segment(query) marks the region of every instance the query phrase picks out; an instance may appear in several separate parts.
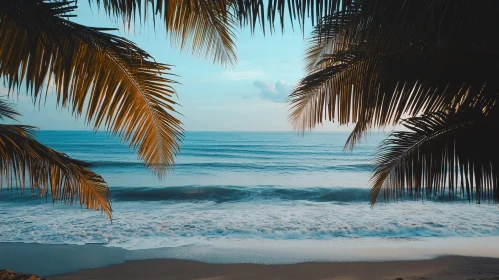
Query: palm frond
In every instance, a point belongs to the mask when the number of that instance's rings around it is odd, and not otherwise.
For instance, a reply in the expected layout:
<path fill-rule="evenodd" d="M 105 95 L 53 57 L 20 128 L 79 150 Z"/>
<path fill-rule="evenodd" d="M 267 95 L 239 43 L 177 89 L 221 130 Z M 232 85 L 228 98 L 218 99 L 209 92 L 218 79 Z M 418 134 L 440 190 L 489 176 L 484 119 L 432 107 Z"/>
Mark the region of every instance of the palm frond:
<path fill-rule="evenodd" d="M 297 20 L 302 28 L 306 19 L 310 18 L 313 25 L 324 17 L 336 12 L 344 10 L 358 2 L 353 0 L 273 0 L 268 1 L 260 0 L 147 0 L 143 1 L 139 0 L 92 0 L 96 1 L 98 6 L 102 5 L 107 12 L 111 15 L 124 17 L 125 23 L 129 24 L 137 18 L 145 19 L 150 16 L 149 13 L 159 14 L 163 18 L 167 24 L 167 31 L 177 33 L 179 25 L 168 25 L 175 17 L 182 18 L 189 18 L 191 11 L 197 12 L 198 17 L 205 17 L 213 22 L 221 20 L 225 24 L 229 24 L 228 29 L 232 29 L 233 23 L 238 20 L 241 26 L 249 25 L 253 32 L 257 23 L 260 23 L 265 33 L 265 22 L 269 23 L 271 32 L 278 23 L 283 31 L 287 13 L 291 23 Z M 217 11 L 215 15 L 210 15 L 213 11 Z M 195 19 L 203 21 L 206 19 Z M 200 10 L 191 10 L 193 8 Z M 226 32 L 220 32 L 221 35 Z"/>
<path fill-rule="evenodd" d="M 418 117 L 410 118 L 403 122 L 408 131 L 401 131 L 393 132 L 391 136 L 380 145 L 375 162 L 377 167 L 372 177 L 371 203 L 373 204 L 382 196 L 385 200 L 400 199 L 405 197 L 425 199 L 432 199 L 438 197 L 447 197 L 451 199 L 455 199 L 460 196 L 479 203 L 483 200 L 499 201 L 499 187 L 498 183 L 499 175 L 499 149 L 496 131 L 499 127 L 498 114 L 486 114 L 479 108 L 466 108 L 456 112 L 436 112 Z"/>
<path fill-rule="evenodd" d="M 287 13 L 292 24 L 297 19 L 302 29 L 306 19 L 310 18 L 313 25 L 322 18 L 336 12 L 347 9 L 352 3 L 357 1 L 351 0 L 315 0 L 310 1 L 298 0 L 272 0 L 268 1 L 260 0 L 232 0 L 235 12 L 238 16 L 239 20 L 242 25 L 249 25 L 254 30 L 257 23 L 261 25 L 263 30 L 265 30 L 265 23 L 267 20 L 272 30 L 276 24 L 276 19 L 284 31 L 284 25 Z"/>
<path fill-rule="evenodd" d="M 15 110 L 10 102 L 0 99 L 0 119 L 2 120 L 7 119 L 16 120 L 16 116 L 17 118 L 20 114 Z"/>
<path fill-rule="evenodd" d="M 175 82 L 167 77 L 170 66 L 153 61 L 149 54 L 126 39 L 106 33 L 104 29 L 87 27 L 70 21 L 64 18 L 76 8 L 67 1 L 17 0 L 5 0 L 0 3 L 0 76 L 6 79 L 9 89 L 19 88 L 23 81 L 36 101 L 42 97 L 44 88 L 53 83 L 57 93 L 57 100 L 59 104 L 70 109 L 75 116 L 85 115 L 85 120 L 93 124 L 95 129 L 104 126 L 109 133 L 118 136 L 136 150 L 145 164 L 161 177 L 174 162 L 174 158 L 179 148 L 178 142 L 182 139 L 181 123 L 176 117 L 175 102 L 173 98 L 175 92 L 171 85 Z"/>
<path fill-rule="evenodd" d="M 496 35 L 499 19 L 494 15 L 499 8 L 498 1 L 484 1 L 477 5 L 467 1 L 381 1 L 377 0 L 371 1 L 358 0 L 349 2 L 339 10 L 323 18 L 315 28 L 310 38 L 306 58 L 308 74 L 300 83 L 290 97 L 291 108 L 290 119 L 298 130 L 310 129 L 325 120 L 337 121 L 341 124 L 359 123 L 347 144 L 352 146 L 367 129 L 397 124 L 403 114 L 414 116 L 419 114 L 459 107 L 465 99 L 472 103 L 481 98 L 497 99 L 499 87 L 495 77 L 498 73 L 499 51 L 499 39 Z"/>
<path fill-rule="evenodd" d="M 106 183 L 101 177 L 85 167 L 85 163 L 71 158 L 64 154 L 47 147 L 35 140 L 33 136 L 34 131 L 33 127 L 17 125 L 0 125 L 0 190 L 4 185 L 11 189 L 15 187 L 24 190 L 29 187 L 34 195 L 37 189 L 40 196 L 47 195 L 50 191 L 53 201 L 62 201 L 70 203 L 76 201 L 90 209 L 102 210 L 111 218 L 112 214 L 110 193 Z"/>
<path fill-rule="evenodd" d="M 359 15 L 360 11 L 357 7 L 355 3 L 352 3 L 344 9 L 322 18 L 315 27 L 308 39 L 308 47 L 306 51 L 305 62 L 306 66 L 305 69 L 310 73 L 331 65 L 335 61 L 331 59 L 330 55 L 343 50 L 348 50 L 352 43 L 343 39 L 352 37 L 356 30 L 351 30 L 347 28 L 356 25 L 353 23 L 360 19 Z"/>
<path fill-rule="evenodd" d="M 125 24 L 130 24 L 137 18 L 143 19 L 144 21 L 150 17 L 154 20 L 157 15 L 164 21 L 166 27 L 166 31 L 173 45 L 178 45 L 181 49 L 190 48 L 193 54 L 202 57 L 206 57 L 212 59 L 214 63 L 227 64 L 235 64 L 237 60 L 236 53 L 236 48 L 234 40 L 235 36 L 235 27 L 237 20 L 228 10 L 227 0 L 147 0 L 143 1 L 139 0 L 96 0 L 97 6 L 102 6 L 107 13 L 124 19 Z M 153 16 L 148 15 L 153 11 Z"/>
<path fill-rule="evenodd" d="M 477 4 L 467 0 L 449 0 L 435 1 L 431 0 L 411 1 L 385 0 L 357 0 L 353 1 L 345 1 L 339 10 L 333 10 L 326 14 L 315 28 L 314 36 L 323 40 L 342 41 L 347 48 L 349 44 L 355 44 L 363 42 L 369 42 L 368 49 L 376 52 L 383 48 L 403 47 L 417 42 L 422 43 L 431 42 L 445 45 L 450 44 L 468 47 L 488 49 L 499 40 L 494 34 L 497 29 L 496 25 L 499 20 L 494 16 L 499 6 L 498 2 L 491 0 L 485 0 Z"/>
<path fill-rule="evenodd" d="M 387 49 L 383 52 L 372 54 L 365 51 L 362 46 L 352 48 L 348 50 L 332 54 L 324 58 L 327 65 L 303 78 L 290 97 L 291 108 L 290 119 L 298 130 L 311 129 L 325 120 L 332 121 L 336 120 L 342 125 L 352 123 L 362 123 L 357 126 L 356 133 L 350 140 L 355 141 L 367 129 L 397 124 L 404 114 L 412 116 L 425 113 L 459 107 L 466 103 L 472 104 L 478 100 L 487 99 L 492 103 L 498 98 L 499 86 L 495 78 L 499 71 L 499 55 L 493 56 L 477 51 L 462 50 L 451 47 L 441 47 L 417 44 L 405 48 Z"/>

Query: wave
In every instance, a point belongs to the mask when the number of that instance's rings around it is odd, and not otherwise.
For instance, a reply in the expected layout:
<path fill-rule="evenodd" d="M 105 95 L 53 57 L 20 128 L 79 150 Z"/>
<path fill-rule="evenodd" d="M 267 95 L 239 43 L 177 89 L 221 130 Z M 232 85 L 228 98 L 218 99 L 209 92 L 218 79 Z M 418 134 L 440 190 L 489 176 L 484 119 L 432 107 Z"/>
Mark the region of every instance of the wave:
<path fill-rule="evenodd" d="M 296 188 L 273 186 L 256 186 L 252 187 L 232 186 L 209 186 L 189 185 L 187 186 L 159 187 L 110 187 L 112 200 L 115 202 L 120 201 L 124 202 L 131 201 L 161 201 L 174 203 L 189 202 L 209 202 L 222 203 L 245 202 L 268 201 L 298 201 L 343 203 L 347 204 L 352 203 L 369 203 L 370 188 L 354 188 L 338 187 L 330 188 L 318 187 Z M 52 200 L 50 194 L 41 199 L 37 194 L 33 195 L 29 192 L 23 194 L 16 190 L 5 190 L 0 193 L 0 203 L 5 202 L 17 202 L 42 204 Z M 430 201 L 437 202 L 469 202 L 465 197 L 433 196 Z M 400 201 L 406 200 L 412 200 L 406 196 L 400 196 Z"/>
<path fill-rule="evenodd" d="M 373 171 L 375 167 L 375 165 L 371 164 L 352 164 L 350 165 L 341 165 L 327 166 L 323 168 L 327 170 L 347 171 Z"/>
<path fill-rule="evenodd" d="M 202 186 L 192 185 L 190 186 L 162 187 L 120 187 L 110 188 L 113 201 L 159 201 L 182 202 L 197 202 L 210 201 L 219 203 L 245 201 L 272 200 L 286 200 L 290 201 L 294 200 L 318 202 L 367 202 L 369 195 L 369 189 L 351 188 L 292 188 L 269 186 L 241 187 L 242 186 Z M 28 201 L 36 202 L 51 201 L 50 194 L 41 200 L 38 196 L 31 196 L 31 194 L 23 195 L 16 191 L 10 192 L 10 191 L 0 193 L 0 202 Z"/>
<path fill-rule="evenodd" d="M 239 148 L 224 147 L 216 146 L 190 146 L 181 148 L 181 155 L 188 154 L 195 154 L 200 152 L 205 153 L 221 154 L 230 153 L 234 153 L 238 154 L 242 157 L 249 154 L 249 155 L 282 156 L 325 156 L 323 155 L 332 156 L 350 155 L 349 153 L 344 151 L 341 149 L 334 150 L 330 148 L 326 147 L 323 148 L 315 146 L 315 149 L 305 149 L 302 147 L 284 146 L 277 146 L 273 147 L 269 146 L 252 148 L 247 146 Z M 356 155 L 371 156 L 373 155 L 372 150 L 365 151 L 360 149 L 356 151 Z"/>
<path fill-rule="evenodd" d="M 182 202 L 199 202 L 210 201 L 218 203 L 230 202 L 274 200 L 279 201 L 296 201 L 327 202 L 348 203 L 369 202 L 370 188 L 356 188 L 336 187 L 330 188 L 318 187 L 296 188 L 273 186 L 255 186 L 251 187 L 233 186 L 209 186 L 190 185 L 186 186 L 160 187 L 121 187 L 111 188 L 111 194 L 114 201 L 159 201 Z M 434 196 L 431 201 L 438 202 L 461 201 L 468 201 L 464 198 L 450 198 L 446 196 Z"/>
<path fill-rule="evenodd" d="M 134 161 L 87 161 L 90 167 L 143 167 L 144 165 L 143 163 Z"/>
<path fill-rule="evenodd" d="M 290 164 L 285 164 L 270 162 L 255 163 L 239 162 L 189 162 L 187 163 L 177 163 L 174 167 L 175 170 L 182 170 L 186 169 L 190 170 L 203 169 L 203 170 L 210 169 L 218 169 L 226 171 L 235 170 L 252 171 L 270 171 L 268 170 L 277 171 L 328 171 L 332 170 L 341 171 L 348 171 L 369 172 L 374 169 L 374 165 L 361 163 L 357 164 L 345 164 L 326 166 Z M 142 162 L 128 161 L 91 161 L 89 163 L 90 167 L 143 167 Z"/>
<path fill-rule="evenodd" d="M 179 187 L 147 188 L 134 187 L 118 188 L 111 189 L 113 199 L 121 201 L 139 201 L 143 200 L 150 201 L 199 201 L 232 202 L 248 200 L 299 200 L 321 202 L 367 202 L 369 195 L 369 189 L 351 188 L 290 188 L 267 186 L 246 187 L 232 186 L 181 186 Z"/>
<path fill-rule="evenodd" d="M 212 242 L 223 242 L 224 246 L 230 245 L 231 240 L 249 242 L 250 247 L 264 239 L 273 243 L 280 240 L 307 240 L 306 247 L 316 240 L 339 241 L 343 248 L 345 237 L 358 245 L 370 245 L 361 239 L 374 237 L 376 244 L 383 241 L 377 238 L 388 238 L 398 242 L 412 238 L 441 237 L 468 237 L 499 236 L 499 212 L 494 210 L 496 206 L 488 206 L 454 205 L 438 203 L 400 203 L 371 209 L 367 203 L 313 203 L 306 201 L 295 202 L 270 200 L 260 203 L 175 203 L 153 202 L 122 203 L 115 200 L 113 206 L 114 211 L 112 224 L 101 214 L 95 211 L 82 211 L 76 207 L 46 205 L 41 207 L 33 203 L 5 204 L 0 203 L 0 213 L 2 220 L 0 231 L 0 242 L 29 242 L 71 244 L 100 243 L 131 249 L 171 247 L 195 244 L 215 244 Z M 338 189 L 331 189 L 335 192 L 355 193 L 354 189 Z M 260 189 L 273 189 L 261 185 Z M 118 189 L 113 189 L 114 196 L 118 193 Z M 143 190 L 147 193 L 153 194 L 152 190 Z M 38 202 L 42 199 L 32 198 Z"/>

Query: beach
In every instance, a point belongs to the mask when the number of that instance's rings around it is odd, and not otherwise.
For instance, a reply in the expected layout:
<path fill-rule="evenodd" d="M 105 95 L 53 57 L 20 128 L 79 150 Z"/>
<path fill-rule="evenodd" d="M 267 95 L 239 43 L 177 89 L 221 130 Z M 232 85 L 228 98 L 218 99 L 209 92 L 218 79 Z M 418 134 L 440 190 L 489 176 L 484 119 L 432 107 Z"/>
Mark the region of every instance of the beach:
<path fill-rule="evenodd" d="M 182 250 L 188 255 L 181 255 L 178 250 L 172 254 L 166 254 L 174 249 L 137 250 L 131 251 L 118 248 L 106 247 L 101 244 L 73 245 L 61 245 L 14 243 L 0 243 L 0 270 L 6 268 L 19 272 L 32 273 L 50 280 L 73 280 L 154 279 L 194 279 L 215 280 L 248 279 L 319 279 L 370 280 L 374 279 L 393 280 L 397 279 L 412 280 L 434 279 L 451 280 L 495 280 L 499 279 L 499 258 L 455 256 L 444 256 L 422 259 L 423 255 L 416 255 L 406 248 L 401 248 L 407 258 L 417 258 L 413 260 L 395 261 L 381 261 L 377 260 L 365 261 L 368 257 L 368 253 L 379 256 L 375 252 L 380 251 L 379 257 L 387 253 L 380 248 L 372 248 L 368 251 L 364 250 L 352 257 L 362 261 L 322 261 L 279 264 L 275 261 L 274 263 L 234 263 L 251 260 L 241 258 L 243 251 L 225 250 L 217 249 L 213 251 L 207 250 L 205 258 L 197 258 L 203 261 L 166 258 L 160 256 L 165 256 L 185 258 L 196 258 L 202 250 Z M 216 261 L 217 252 L 233 259 L 232 263 L 212 263 L 209 259 Z M 337 260 L 342 260 L 341 256 L 350 253 L 346 249 L 343 253 L 338 250 L 335 254 Z M 253 261 L 259 260 L 259 256 L 253 251 L 251 254 L 256 256 Z M 274 259 L 285 260 L 274 253 Z M 491 244 L 491 249 L 497 251 L 496 245 Z M 301 250 L 304 255 L 308 250 Z M 299 256 L 300 251 L 293 251 Z"/>
<path fill-rule="evenodd" d="M 229 264 L 210 264 L 192 261 L 176 260 L 152 260 L 134 261 L 102 268 L 88 270 L 51 277 L 52 280 L 78 280 L 91 279 L 95 280 L 134 279 L 160 279 L 164 280 L 171 279 L 179 280 L 186 279 L 223 280 L 276 279 L 304 280 L 321 279 L 366 280 L 380 279 L 399 280 L 428 280 L 432 279 L 449 280 L 463 279 L 468 280 L 499 280 L 499 259 L 448 256 L 431 260 L 411 261 L 366 262 L 305 263 L 285 265 Z"/>
<path fill-rule="evenodd" d="M 65 245 L 14 243 L 0 243 L 0 270 L 6 268 L 18 272 L 33 274 L 53 280 L 76 280 L 91 279 L 95 280 L 130 279 L 203 279 L 207 280 L 252 279 L 378 279 L 388 280 L 403 279 L 432 279 L 495 280 L 499 279 L 499 257 L 481 257 L 476 255 L 493 256 L 498 250 L 496 240 L 486 239 L 483 244 L 471 243 L 469 253 L 476 256 L 465 256 L 467 250 L 452 251 L 439 248 L 430 242 L 426 248 L 412 248 L 405 246 L 395 249 L 383 247 L 342 248 L 338 247 L 325 249 L 313 248 L 297 248 L 287 250 L 278 246 L 265 250 L 255 244 L 255 249 L 213 248 L 200 247 L 168 248 L 141 250 L 126 250 L 121 248 L 107 247 L 101 244 Z M 435 252 L 459 252 L 461 256 L 437 256 Z M 487 242 L 491 242 L 489 252 L 483 247 Z M 315 255 L 319 257 L 316 261 L 305 261 Z M 324 256 L 324 251 L 329 251 L 329 257 Z"/>

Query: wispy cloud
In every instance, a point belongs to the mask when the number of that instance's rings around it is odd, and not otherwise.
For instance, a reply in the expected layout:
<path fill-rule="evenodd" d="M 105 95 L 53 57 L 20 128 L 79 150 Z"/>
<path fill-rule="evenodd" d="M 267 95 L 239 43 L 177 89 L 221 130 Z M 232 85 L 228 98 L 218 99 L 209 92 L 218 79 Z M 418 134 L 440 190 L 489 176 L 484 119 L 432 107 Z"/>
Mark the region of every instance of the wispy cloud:
<path fill-rule="evenodd" d="M 244 60 L 239 62 L 235 69 L 231 69 L 223 72 L 222 74 L 225 79 L 237 81 L 246 80 L 253 80 L 261 78 L 265 75 L 264 71 L 257 65 L 254 65 L 250 60 Z"/>
<path fill-rule="evenodd" d="M 274 84 L 268 83 L 264 81 L 258 80 L 253 83 L 253 85 L 260 89 L 259 96 L 263 99 L 278 103 L 283 103 L 287 101 L 288 96 L 294 88 L 293 84 L 286 83 L 285 81 L 279 81 Z"/>
<path fill-rule="evenodd" d="M 264 76 L 264 72 L 259 70 L 254 69 L 256 70 L 252 70 L 232 71 L 227 71 L 223 72 L 224 79 L 225 78 L 231 80 L 249 80 L 263 77 Z"/>

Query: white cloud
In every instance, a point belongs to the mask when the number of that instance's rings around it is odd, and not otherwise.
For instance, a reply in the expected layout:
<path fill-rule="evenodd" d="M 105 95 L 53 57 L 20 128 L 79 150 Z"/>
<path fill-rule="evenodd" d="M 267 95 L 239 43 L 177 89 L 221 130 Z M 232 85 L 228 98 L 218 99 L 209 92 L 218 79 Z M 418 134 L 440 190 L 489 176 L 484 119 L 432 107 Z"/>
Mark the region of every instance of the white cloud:
<path fill-rule="evenodd" d="M 258 80 L 253 83 L 253 85 L 260 89 L 259 96 L 263 99 L 278 103 L 283 103 L 287 101 L 288 96 L 292 91 L 295 85 L 287 83 L 284 81 L 279 81 L 274 84 L 269 83 L 259 80 Z"/>

